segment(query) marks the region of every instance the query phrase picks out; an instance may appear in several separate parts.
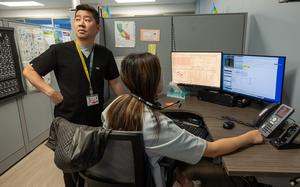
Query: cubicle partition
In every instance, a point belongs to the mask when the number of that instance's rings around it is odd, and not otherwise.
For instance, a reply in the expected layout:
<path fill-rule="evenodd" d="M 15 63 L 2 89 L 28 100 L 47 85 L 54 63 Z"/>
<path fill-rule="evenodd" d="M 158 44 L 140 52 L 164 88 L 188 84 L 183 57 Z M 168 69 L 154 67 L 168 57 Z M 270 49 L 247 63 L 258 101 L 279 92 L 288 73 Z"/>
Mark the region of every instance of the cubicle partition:
<path fill-rule="evenodd" d="M 53 118 L 53 106 L 49 98 L 39 92 L 29 87 L 23 78 L 24 87 L 27 87 L 26 95 L 14 98 L 8 99 L 0 103 L 0 117 L 1 121 L 0 126 L 0 174 L 2 173 L 11 166 L 31 151 L 48 137 L 48 133 L 51 122 Z M 56 29 L 21 23 L 6 21 L 8 20 L 0 20 L 0 26 L 5 27 L 13 28 L 17 47 L 20 65 L 20 72 L 24 64 L 24 59 L 21 55 L 24 46 L 20 47 L 20 42 L 17 36 L 18 27 L 31 29 L 52 30 L 57 30 L 69 32 L 69 31 L 62 29 Z M 55 87 L 57 87 L 55 78 L 51 75 L 51 84 Z M 48 48 L 47 44 L 44 49 Z"/>
<path fill-rule="evenodd" d="M 174 26 L 174 45 L 175 50 L 180 51 L 221 51 L 229 53 L 237 53 L 239 54 L 244 52 L 244 47 L 245 43 L 247 14 L 243 13 L 238 13 L 236 14 L 219 14 L 207 15 L 179 16 L 174 16 L 173 20 Z"/>
<path fill-rule="evenodd" d="M 122 18 L 118 18 L 104 19 L 105 35 L 106 45 L 113 53 L 116 59 L 118 67 L 120 67 L 120 62 L 122 58 L 130 53 L 144 52 L 148 51 L 148 44 L 156 44 L 156 50 L 157 54 L 160 59 L 162 67 L 164 71 L 165 79 L 165 83 L 170 81 L 171 70 L 169 66 L 170 58 L 170 53 L 172 49 L 172 39 L 171 30 L 172 16 L 156 16 L 154 17 L 140 17 Z M 115 21 L 134 22 L 135 24 L 135 40 L 135 47 L 116 47 L 115 42 Z M 140 41 L 140 29 L 147 29 L 160 30 L 160 41 L 156 42 L 148 42 Z"/>
<path fill-rule="evenodd" d="M 123 57 L 130 53 L 137 52 L 142 52 L 151 51 L 155 51 L 160 60 L 163 71 L 165 88 L 171 80 L 171 66 L 170 57 L 171 51 L 221 51 L 233 53 L 243 53 L 244 51 L 247 13 L 236 13 L 234 14 L 202 15 L 159 16 L 143 17 L 134 17 L 112 18 L 104 19 L 106 47 L 112 50 L 119 67 L 122 57 Z M 134 23 L 135 39 L 134 46 L 128 47 L 118 47 L 118 43 L 116 43 L 116 32 L 118 32 L 117 24 L 123 22 L 124 25 L 129 22 L 130 24 Z M 159 31 L 160 35 L 159 39 L 151 38 L 143 38 L 141 35 L 145 30 L 153 33 Z"/>

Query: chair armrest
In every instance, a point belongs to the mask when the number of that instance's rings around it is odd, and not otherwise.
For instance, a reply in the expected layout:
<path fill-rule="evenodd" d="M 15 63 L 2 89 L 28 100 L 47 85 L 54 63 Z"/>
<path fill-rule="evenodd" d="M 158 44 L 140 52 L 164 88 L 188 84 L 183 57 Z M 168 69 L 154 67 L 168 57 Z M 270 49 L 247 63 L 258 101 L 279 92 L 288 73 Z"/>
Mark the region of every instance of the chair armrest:
<path fill-rule="evenodd" d="M 165 157 L 159 161 L 159 163 L 160 167 L 164 169 L 164 174 L 166 181 L 166 187 L 172 187 L 173 184 L 176 178 L 175 171 L 176 165 L 177 167 L 177 160 L 172 159 L 167 157 Z"/>

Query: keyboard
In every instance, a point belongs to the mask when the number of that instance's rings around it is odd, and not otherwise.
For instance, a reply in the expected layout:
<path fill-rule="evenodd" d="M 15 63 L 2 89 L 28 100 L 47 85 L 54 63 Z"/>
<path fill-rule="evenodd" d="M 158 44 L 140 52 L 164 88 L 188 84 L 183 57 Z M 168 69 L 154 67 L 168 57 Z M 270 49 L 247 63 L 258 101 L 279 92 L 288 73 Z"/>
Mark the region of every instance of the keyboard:
<path fill-rule="evenodd" d="M 191 113 L 185 112 L 164 112 L 164 114 L 174 121 L 175 124 L 181 128 L 201 138 L 206 139 L 208 135 L 208 132 L 201 117 L 197 115 Z"/>

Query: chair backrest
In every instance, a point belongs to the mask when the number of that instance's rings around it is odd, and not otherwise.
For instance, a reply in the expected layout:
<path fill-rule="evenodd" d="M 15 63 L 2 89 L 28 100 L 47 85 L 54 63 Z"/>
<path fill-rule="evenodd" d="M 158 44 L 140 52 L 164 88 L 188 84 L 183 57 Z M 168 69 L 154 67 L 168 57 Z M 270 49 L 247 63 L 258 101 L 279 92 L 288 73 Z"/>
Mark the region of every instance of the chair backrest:
<path fill-rule="evenodd" d="M 139 187 L 146 186 L 146 180 L 148 172 L 151 172 L 147 166 L 148 162 L 145 152 L 143 139 L 143 135 L 141 131 L 119 131 L 113 130 L 110 134 L 108 138 L 108 142 L 103 156 L 101 160 L 94 166 L 83 172 L 80 172 L 81 177 L 84 178 L 88 186 L 88 187 L 99 186 L 125 187 Z"/>

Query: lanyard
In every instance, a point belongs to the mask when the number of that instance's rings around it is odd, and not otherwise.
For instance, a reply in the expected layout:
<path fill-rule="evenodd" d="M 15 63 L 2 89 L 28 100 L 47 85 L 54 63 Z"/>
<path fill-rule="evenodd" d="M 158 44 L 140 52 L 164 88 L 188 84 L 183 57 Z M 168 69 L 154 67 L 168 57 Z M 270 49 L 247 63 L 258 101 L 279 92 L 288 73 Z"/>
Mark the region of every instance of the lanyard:
<path fill-rule="evenodd" d="M 76 43 L 78 42 L 75 42 L 77 50 L 81 60 L 81 62 L 83 66 L 85 73 L 89 83 L 89 89 L 91 96 L 93 93 L 93 92 L 91 84 L 91 78 L 92 72 L 93 62 L 94 54 L 94 50 L 93 48 L 91 54 L 90 58 L 89 71 L 88 70 L 85 60 L 80 49 L 78 44 Z"/>

